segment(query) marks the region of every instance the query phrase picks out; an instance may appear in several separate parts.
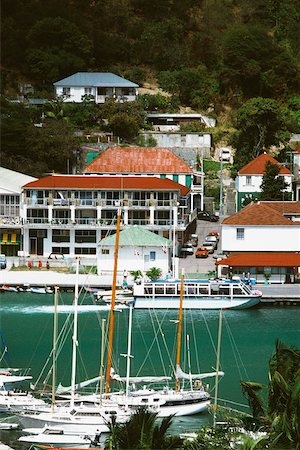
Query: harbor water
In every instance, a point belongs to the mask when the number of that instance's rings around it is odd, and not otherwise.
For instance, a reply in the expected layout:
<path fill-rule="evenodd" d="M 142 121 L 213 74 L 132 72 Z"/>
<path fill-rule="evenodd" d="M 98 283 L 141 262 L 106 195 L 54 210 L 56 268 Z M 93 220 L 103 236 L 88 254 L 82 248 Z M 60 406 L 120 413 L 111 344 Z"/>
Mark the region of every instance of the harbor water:
<path fill-rule="evenodd" d="M 286 344 L 300 348 L 300 307 L 265 307 L 261 306 L 250 310 L 227 310 L 222 312 L 222 329 L 220 363 L 220 370 L 225 371 L 225 376 L 220 380 L 218 397 L 235 409 L 248 410 L 241 405 L 248 405 L 240 389 L 240 381 L 250 380 L 267 384 L 268 370 L 268 362 L 274 350 L 277 338 Z M 54 302 L 52 294 L 39 294 L 6 292 L 0 295 L 1 356 L 6 345 L 5 361 L 1 361 L 0 366 L 29 368 L 34 381 L 38 381 L 51 385 L 51 354 L 53 335 Z M 155 310 L 157 311 L 139 310 L 133 312 L 131 363 L 131 376 L 170 375 L 175 359 L 176 345 L 177 311 Z M 220 316 L 218 311 L 195 311 L 185 311 L 182 341 L 182 369 L 186 372 L 196 373 L 214 371 L 216 366 L 217 337 Z M 99 375 L 101 358 L 102 326 L 108 333 L 109 306 L 96 304 L 91 293 L 82 292 L 79 298 L 78 333 L 77 381 L 82 381 Z M 57 347 L 59 355 L 57 361 L 57 382 L 65 386 L 70 386 L 72 350 L 73 293 L 59 293 L 58 318 L 58 328 L 61 335 Z M 118 307 L 115 314 L 113 357 L 113 368 L 123 377 L 126 373 L 127 334 L 129 312 L 127 307 Z M 211 419 L 209 414 L 176 419 L 176 430 L 182 432 L 196 430 Z M 0 440 L 19 450 L 27 448 L 16 442 L 19 432 L 1 431 Z M 214 379 L 207 379 L 211 389 L 213 396 Z M 112 389 L 120 387 L 112 385 Z"/>

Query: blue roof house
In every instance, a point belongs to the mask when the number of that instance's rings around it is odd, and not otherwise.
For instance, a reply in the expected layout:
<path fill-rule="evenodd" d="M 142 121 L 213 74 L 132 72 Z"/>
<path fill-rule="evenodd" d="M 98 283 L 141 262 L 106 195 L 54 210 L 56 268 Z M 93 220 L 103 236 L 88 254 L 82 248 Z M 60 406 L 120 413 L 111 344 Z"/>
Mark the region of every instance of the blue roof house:
<path fill-rule="evenodd" d="M 80 103 L 84 100 L 85 96 L 93 96 L 95 103 L 105 103 L 108 99 L 113 99 L 117 102 L 136 101 L 138 85 L 132 82 L 112 73 L 90 72 L 77 72 L 77 73 L 56 82 L 54 84 L 56 96 L 63 98 L 65 102 L 71 102 Z"/>

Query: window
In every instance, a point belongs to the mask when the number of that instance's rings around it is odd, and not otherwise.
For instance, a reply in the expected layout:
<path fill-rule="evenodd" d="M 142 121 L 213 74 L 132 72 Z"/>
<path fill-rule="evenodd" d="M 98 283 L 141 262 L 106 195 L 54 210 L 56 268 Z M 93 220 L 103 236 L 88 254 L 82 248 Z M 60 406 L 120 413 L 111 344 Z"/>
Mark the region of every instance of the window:
<path fill-rule="evenodd" d="M 244 228 L 237 228 L 236 232 L 236 236 L 237 240 L 244 240 Z"/>
<path fill-rule="evenodd" d="M 247 175 L 246 178 L 246 185 L 251 185 L 252 183 L 252 177 Z"/>
<path fill-rule="evenodd" d="M 154 251 L 150 251 L 150 261 L 155 261 L 156 259 L 156 252 Z"/>
<path fill-rule="evenodd" d="M 63 87 L 62 92 L 63 96 L 70 97 L 70 88 L 68 87 Z"/>
<path fill-rule="evenodd" d="M 75 254 L 78 255 L 95 255 L 96 253 L 96 248 L 89 248 L 75 247 Z"/>
<path fill-rule="evenodd" d="M 67 247 L 52 247 L 52 253 L 59 254 L 61 254 L 66 255 L 70 253 L 70 249 Z"/>
<path fill-rule="evenodd" d="M 94 230 L 76 230 L 75 233 L 75 243 L 96 243 L 96 231 Z"/>
<path fill-rule="evenodd" d="M 52 232 L 52 241 L 55 242 L 59 243 L 60 242 L 70 242 L 70 232 L 69 230 L 59 229 L 53 229 Z"/>
<path fill-rule="evenodd" d="M 101 252 L 101 254 L 104 255 L 109 255 L 110 252 L 109 249 L 103 249 L 102 247 Z"/>
<path fill-rule="evenodd" d="M 84 88 L 84 91 L 85 95 L 93 95 L 93 89 L 91 88 Z"/>

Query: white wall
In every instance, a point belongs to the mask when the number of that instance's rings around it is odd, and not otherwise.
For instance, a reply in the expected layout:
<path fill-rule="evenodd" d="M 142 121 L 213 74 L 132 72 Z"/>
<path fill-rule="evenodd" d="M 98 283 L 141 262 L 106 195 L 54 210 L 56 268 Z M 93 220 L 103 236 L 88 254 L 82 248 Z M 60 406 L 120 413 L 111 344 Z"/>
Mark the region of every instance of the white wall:
<path fill-rule="evenodd" d="M 118 255 L 118 271 L 122 271 L 126 269 L 129 272 L 135 270 L 140 270 L 144 273 L 151 268 L 156 267 L 161 269 L 163 275 L 169 271 L 169 255 L 163 251 L 161 247 L 131 247 L 120 247 Z M 98 272 L 100 274 L 107 271 L 113 271 L 114 263 L 114 247 L 110 246 L 104 246 L 99 249 L 97 264 Z M 150 255 L 150 251 L 156 252 L 156 259 L 153 261 L 145 261 L 145 256 Z M 102 254 L 102 249 L 109 249 L 109 254 L 107 255 Z"/>
<path fill-rule="evenodd" d="M 162 133 L 156 131 L 154 132 L 149 131 L 143 135 L 147 137 L 151 134 L 157 143 L 156 147 L 176 147 L 183 148 L 181 147 L 193 148 L 206 147 L 210 149 L 212 145 L 211 133 L 178 133 L 174 132 L 170 133 L 170 130 L 164 132 L 162 125 L 161 127 Z"/>
<path fill-rule="evenodd" d="M 251 184 L 246 184 L 246 175 L 240 175 L 236 178 L 238 178 L 237 183 L 237 190 L 240 192 L 259 192 L 261 191 L 260 187 L 262 182 L 263 176 L 261 175 L 248 175 L 251 176 Z M 292 176 L 288 175 L 286 175 L 285 177 L 284 175 L 284 180 L 288 185 L 287 189 L 285 190 L 288 192 L 292 192 Z"/>
<path fill-rule="evenodd" d="M 222 238 L 221 243 L 222 251 L 262 251 L 260 252 L 269 251 L 300 251 L 300 226 L 238 226 L 222 225 Z M 236 233 L 237 235 L 236 228 L 244 228 L 244 240 L 237 240 Z"/>

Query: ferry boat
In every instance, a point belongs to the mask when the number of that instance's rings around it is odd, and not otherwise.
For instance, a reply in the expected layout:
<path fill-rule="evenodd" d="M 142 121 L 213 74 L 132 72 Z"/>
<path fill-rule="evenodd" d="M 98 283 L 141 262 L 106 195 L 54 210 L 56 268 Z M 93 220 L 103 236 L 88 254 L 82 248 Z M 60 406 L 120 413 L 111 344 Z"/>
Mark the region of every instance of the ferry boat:
<path fill-rule="evenodd" d="M 184 280 L 183 309 L 244 309 L 252 307 L 256 305 L 260 302 L 262 296 L 262 292 L 251 288 L 252 287 L 239 280 L 219 279 L 211 280 Z M 152 282 L 143 282 L 140 284 L 135 284 L 133 290 L 135 309 L 174 309 L 178 310 L 180 298 L 180 280 L 159 280 Z"/>

